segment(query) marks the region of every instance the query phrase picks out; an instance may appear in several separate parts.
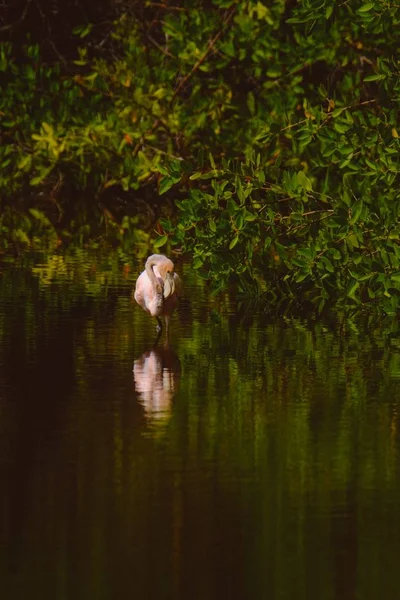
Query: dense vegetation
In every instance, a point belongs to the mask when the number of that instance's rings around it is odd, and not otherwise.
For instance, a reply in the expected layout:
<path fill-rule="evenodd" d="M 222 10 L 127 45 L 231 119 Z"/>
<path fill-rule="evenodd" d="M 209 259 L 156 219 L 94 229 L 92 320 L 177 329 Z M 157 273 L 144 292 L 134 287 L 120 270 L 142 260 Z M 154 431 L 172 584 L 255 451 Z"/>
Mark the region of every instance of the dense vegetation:
<path fill-rule="evenodd" d="M 163 200 L 155 246 L 166 251 L 174 247 L 193 253 L 193 266 L 220 289 L 234 282 L 247 294 L 261 296 L 271 301 L 308 302 L 321 311 L 329 302 L 358 306 L 371 306 L 388 313 L 397 313 L 400 293 L 399 164 L 399 138 L 400 62 L 397 54 L 400 7 L 396 1 L 277 0 L 273 3 L 223 0 L 188 0 L 174 4 L 150 2 L 110 3 L 106 9 L 113 19 L 109 24 L 84 22 L 74 28 L 75 42 L 62 54 L 53 38 L 46 46 L 25 35 L 23 46 L 11 33 L 0 49 L 0 71 L 6 85 L 0 100 L 0 185 L 3 240 L 13 238 L 13 243 L 31 244 L 35 227 L 52 232 L 51 220 L 62 220 L 76 200 L 79 189 L 92 197 L 108 223 L 117 223 L 120 237 L 132 227 L 147 227 L 160 213 L 151 206 Z M 20 197 L 30 209 L 29 218 L 21 215 Z M 130 202 L 117 200 L 123 191 Z M 18 217 L 7 209 L 18 206 Z"/>

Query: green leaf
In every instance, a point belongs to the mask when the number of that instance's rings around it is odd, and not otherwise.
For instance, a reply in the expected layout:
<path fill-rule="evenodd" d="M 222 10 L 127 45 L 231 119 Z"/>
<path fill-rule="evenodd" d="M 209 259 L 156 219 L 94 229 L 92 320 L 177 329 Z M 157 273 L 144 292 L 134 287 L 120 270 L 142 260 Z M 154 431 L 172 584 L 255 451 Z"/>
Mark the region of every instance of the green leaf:
<path fill-rule="evenodd" d="M 32 156 L 31 154 L 27 154 L 18 164 L 18 169 L 20 170 L 24 170 L 26 166 L 29 169 L 31 165 L 32 161 Z"/>
<path fill-rule="evenodd" d="M 158 172 L 162 175 L 168 176 L 170 175 L 170 171 L 163 166 L 164 165 L 158 164 L 157 167 Z"/>
<path fill-rule="evenodd" d="M 244 220 L 248 222 L 252 222 L 256 220 L 257 220 L 257 216 L 254 214 L 246 210 L 244 218 Z"/>
<path fill-rule="evenodd" d="M 214 233 L 215 233 L 217 229 L 215 221 L 211 219 L 210 218 L 208 222 L 210 230 Z"/>
<path fill-rule="evenodd" d="M 297 253 L 299 256 L 303 256 L 309 260 L 310 261 L 312 261 L 314 258 L 314 251 L 310 248 L 299 248 L 297 252 Z"/>
<path fill-rule="evenodd" d="M 368 2 L 364 4 L 356 11 L 359 13 L 364 13 L 368 12 L 374 8 L 374 3 L 370 2 Z"/>
<path fill-rule="evenodd" d="M 54 132 L 54 131 L 52 126 L 45 122 L 44 123 L 43 121 L 42 126 L 46 133 L 52 136 L 53 136 Z"/>
<path fill-rule="evenodd" d="M 20 229 L 15 230 L 13 234 L 14 239 L 17 241 L 19 241 L 28 245 L 30 245 L 30 240 L 26 232 L 19 228 Z"/>
<path fill-rule="evenodd" d="M 310 273 L 309 269 L 307 268 L 308 269 L 303 269 L 298 272 L 295 277 L 295 282 L 298 283 L 302 282 Z"/>
<path fill-rule="evenodd" d="M 323 257 L 323 262 L 327 271 L 331 273 L 335 272 L 334 271 L 334 268 L 331 262 L 327 257 Z"/>
<path fill-rule="evenodd" d="M 359 248 L 359 241 L 357 235 L 354 233 L 353 233 L 347 237 L 346 240 L 348 246 L 350 250 L 353 250 L 355 248 Z"/>
<path fill-rule="evenodd" d="M 195 256 L 192 263 L 192 267 L 195 269 L 198 269 L 203 266 L 204 262 L 203 258 L 199 256 Z"/>
<path fill-rule="evenodd" d="M 253 92 L 250 91 L 247 95 L 247 104 L 249 111 L 252 116 L 254 116 L 256 110 L 255 107 L 255 100 Z"/>
<path fill-rule="evenodd" d="M 235 219 L 236 228 L 239 230 L 241 230 L 243 227 L 244 223 L 244 219 L 242 214 L 238 214 Z"/>
<path fill-rule="evenodd" d="M 312 191 L 312 185 L 310 179 L 305 175 L 304 171 L 299 171 L 296 176 L 297 182 L 303 189 L 310 191 Z"/>
<path fill-rule="evenodd" d="M 32 216 L 36 219 L 43 225 L 52 228 L 52 224 L 51 223 L 47 217 L 43 212 L 39 210 L 34 208 L 30 208 L 29 211 Z"/>
<path fill-rule="evenodd" d="M 358 275 L 358 280 L 361 281 L 365 281 L 369 279 L 373 276 L 373 273 L 366 273 L 366 274 L 359 276 Z"/>
<path fill-rule="evenodd" d="M 348 131 L 350 127 L 347 125 L 335 122 L 334 124 L 334 128 L 338 133 L 342 134 L 346 134 Z"/>
<path fill-rule="evenodd" d="M 374 74 L 367 76 L 364 78 L 364 82 L 380 81 L 386 78 L 386 76 L 382 74 Z"/>
<path fill-rule="evenodd" d="M 358 221 L 362 212 L 363 207 L 363 203 L 362 198 L 355 203 L 354 207 L 352 207 L 352 215 L 349 221 L 350 225 L 352 225 Z"/>
<path fill-rule="evenodd" d="M 338 108 L 334 110 L 333 110 L 331 114 L 332 118 L 334 119 L 338 117 L 345 109 L 346 108 Z"/>
<path fill-rule="evenodd" d="M 37 176 L 33 177 L 30 181 L 30 185 L 33 186 L 39 185 L 46 178 L 48 174 L 52 171 L 53 167 L 52 166 L 42 170 Z"/>
<path fill-rule="evenodd" d="M 202 172 L 198 171 L 194 173 L 188 178 L 193 181 L 194 180 L 199 179 L 203 174 Z"/>
<path fill-rule="evenodd" d="M 160 181 L 159 184 L 159 194 L 161 195 L 165 193 L 176 183 L 177 183 L 177 179 L 175 177 L 163 176 Z"/>
<path fill-rule="evenodd" d="M 354 298 L 354 295 L 357 290 L 359 286 L 359 282 L 356 280 L 351 280 L 347 288 L 346 293 L 348 297 Z"/>
<path fill-rule="evenodd" d="M 238 235 L 235 235 L 231 241 L 229 245 L 229 250 L 232 250 L 236 245 L 238 243 L 239 237 Z"/>
<path fill-rule="evenodd" d="M 167 243 L 168 239 L 168 236 L 166 235 L 162 235 L 164 236 L 161 236 L 154 241 L 153 245 L 155 248 L 159 248 L 163 246 Z"/>
<path fill-rule="evenodd" d="M 279 77 L 282 74 L 280 69 L 274 68 L 273 67 L 268 69 L 267 68 L 266 74 L 268 77 L 275 78 Z"/>
<path fill-rule="evenodd" d="M 377 171 L 378 169 L 377 165 L 366 157 L 365 156 L 365 161 L 366 163 L 372 170 Z"/>
<path fill-rule="evenodd" d="M 233 217 L 232 216 L 236 213 L 236 211 L 240 209 L 240 208 L 233 199 L 229 199 L 227 203 L 227 208 L 229 216 Z"/>

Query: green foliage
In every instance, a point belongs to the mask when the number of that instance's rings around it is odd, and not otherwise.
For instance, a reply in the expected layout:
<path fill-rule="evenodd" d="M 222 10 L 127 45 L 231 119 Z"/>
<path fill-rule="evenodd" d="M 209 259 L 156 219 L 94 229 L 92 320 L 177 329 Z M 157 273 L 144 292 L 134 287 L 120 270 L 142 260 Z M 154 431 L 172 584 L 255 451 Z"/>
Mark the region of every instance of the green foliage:
<path fill-rule="evenodd" d="M 51 253 L 57 251 L 60 247 L 64 248 L 68 247 L 77 251 L 84 248 L 109 250 L 114 247 L 118 247 L 121 257 L 129 257 L 132 253 L 132 247 L 148 247 L 150 236 L 147 232 L 143 230 L 141 220 L 137 217 L 124 216 L 120 223 L 111 218 L 105 209 L 101 217 L 91 223 L 84 219 L 82 223 L 80 219 L 71 220 L 67 228 L 56 227 L 42 210 L 35 208 L 30 208 L 27 212 L 22 214 L 7 207 L 0 215 L 0 257 L 3 253 L 11 260 L 27 252 Z"/>
<path fill-rule="evenodd" d="M 251 295 L 267 294 L 269 300 L 310 301 L 319 311 L 331 300 L 358 306 L 371 304 L 386 312 L 397 312 L 399 293 L 399 129 L 400 65 L 397 52 L 400 8 L 394 1 L 344 2 L 305 0 L 289 4 L 282 0 L 273 3 L 214 0 L 211 7 L 199 0 L 172 7 L 149 3 L 144 14 L 139 3 L 132 3 L 131 12 L 118 20 L 111 31 L 113 50 L 106 58 L 84 45 L 69 68 L 42 63 L 37 47 L 26 45 L 24 61 L 15 62 L 11 45 L 0 46 L 0 69 L 8 84 L 1 98 L 0 194 L 4 197 L 39 187 L 54 197 L 63 189 L 93 189 L 98 197 L 111 188 L 139 193 L 150 186 L 162 196 L 176 197 L 178 220 L 162 219 L 158 248 L 174 243 L 194 253 L 193 266 L 222 288 L 232 282 Z M 84 44 L 91 34 L 90 25 L 76 28 Z"/>
<path fill-rule="evenodd" d="M 310 302 L 319 310 L 332 301 L 353 305 L 374 304 L 389 314 L 397 311 L 400 292 L 400 243 L 398 223 L 400 200 L 398 192 L 385 185 L 386 172 L 379 172 L 373 182 L 350 179 L 348 185 L 339 179 L 333 197 L 323 190 L 329 174 L 318 185 L 318 179 L 302 170 L 282 170 L 272 166 L 268 170 L 255 165 L 262 162 L 258 154 L 252 154 L 246 163 L 237 166 L 225 164 L 223 172 L 214 175 L 207 185 L 190 190 L 188 198 L 177 202 L 181 217 L 177 226 L 166 220 L 161 223 L 173 242 L 191 250 L 194 254 L 193 267 L 204 271 L 205 276 L 214 280 L 217 290 L 223 289 L 231 282 L 236 282 L 245 293 L 253 295 L 265 294 L 270 302 L 285 299 L 297 303 Z M 332 177 L 338 176 L 331 164 L 327 169 Z M 200 176 L 199 181 L 208 176 L 211 171 Z"/>

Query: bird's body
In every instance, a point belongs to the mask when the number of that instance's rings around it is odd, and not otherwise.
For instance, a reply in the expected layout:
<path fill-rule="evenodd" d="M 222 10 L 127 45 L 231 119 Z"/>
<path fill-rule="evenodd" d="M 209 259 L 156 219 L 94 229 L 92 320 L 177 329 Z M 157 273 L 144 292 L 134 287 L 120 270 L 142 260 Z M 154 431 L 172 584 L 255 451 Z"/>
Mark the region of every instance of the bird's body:
<path fill-rule="evenodd" d="M 164 317 L 167 331 L 170 318 L 178 303 L 178 298 L 181 292 L 181 282 L 179 277 L 174 271 L 174 265 L 172 261 L 163 255 L 154 254 L 147 259 L 144 270 L 137 279 L 134 296 L 136 301 L 144 310 L 157 319 L 160 330 L 162 326 L 160 317 Z"/>

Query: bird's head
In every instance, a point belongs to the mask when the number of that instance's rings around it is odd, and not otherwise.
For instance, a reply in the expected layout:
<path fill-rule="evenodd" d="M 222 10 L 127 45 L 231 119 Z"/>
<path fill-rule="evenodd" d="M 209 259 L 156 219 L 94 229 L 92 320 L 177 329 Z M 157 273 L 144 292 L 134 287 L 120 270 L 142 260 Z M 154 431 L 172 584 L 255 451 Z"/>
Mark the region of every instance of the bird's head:
<path fill-rule="evenodd" d="M 159 268 L 160 274 L 164 282 L 163 295 L 164 299 L 166 299 L 173 295 L 175 291 L 174 270 L 174 266 L 173 262 L 169 259 L 163 256 L 164 259 L 161 264 Z"/>
<path fill-rule="evenodd" d="M 165 275 L 163 292 L 164 299 L 166 299 L 173 295 L 175 291 L 175 283 L 173 273 L 172 271 L 167 271 Z"/>
<path fill-rule="evenodd" d="M 175 291 L 174 268 L 174 263 L 169 259 L 163 255 L 152 255 L 147 262 L 151 267 L 156 269 L 157 273 L 162 279 L 164 284 L 163 287 L 163 295 L 164 299 L 166 299 L 173 295 Z"/>

